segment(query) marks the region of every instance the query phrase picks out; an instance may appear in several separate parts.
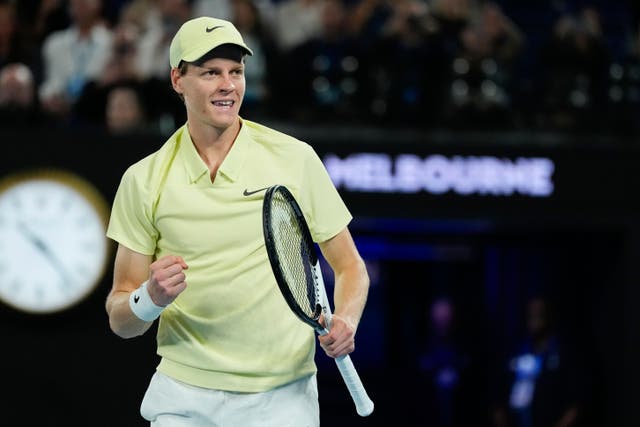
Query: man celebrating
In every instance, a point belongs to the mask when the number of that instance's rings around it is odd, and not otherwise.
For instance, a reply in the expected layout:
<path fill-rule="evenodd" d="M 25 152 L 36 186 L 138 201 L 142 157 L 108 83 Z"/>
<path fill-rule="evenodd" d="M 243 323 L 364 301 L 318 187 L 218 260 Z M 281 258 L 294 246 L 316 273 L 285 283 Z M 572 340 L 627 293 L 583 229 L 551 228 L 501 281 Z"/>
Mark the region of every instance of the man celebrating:
<path fill-rule="evenodd" d="M 330 333 L 317 339 L 328 356 L 339 357 L 355 350 L 355 335 L 366 301 L 369 284 L 368 272 L 347 228 L 352 218 L 319 158 L 309 144 L 239 116 L 245 90 L 244 59 L 253 53 L 231 22 L 203 16 L 184 23 L 173 39 L 170 49 L 171 81 L 174 89 L 184 102 L 188 119 L 160 149 L 129 167 L 122 177 L 113 205 L 107 236 L 117 242 L 113 286 L 106 303 L 111 329 L 124 339 L 142 335 L 158 317 L 157 346 L 161 360 L 141 404 L 141 414 L 155 426 L 320 426 L 313 329 L 298 320 L 287 306 L 273 277 L 262 233 L 262 201 L 265 188 L 278 183 L 288 187 L 300 203 L 315 240 L 335 275 L 335 312 Z"/>

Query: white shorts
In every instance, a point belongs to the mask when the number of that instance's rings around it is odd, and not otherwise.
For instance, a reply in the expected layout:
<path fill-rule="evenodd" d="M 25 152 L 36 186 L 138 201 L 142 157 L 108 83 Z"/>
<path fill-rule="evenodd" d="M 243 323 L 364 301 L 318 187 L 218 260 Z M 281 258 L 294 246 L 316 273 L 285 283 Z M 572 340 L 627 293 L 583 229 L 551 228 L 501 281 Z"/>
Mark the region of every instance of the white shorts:
<path fill-rule="evenodd" d="M 301 379 L 269 391 L 257 393 L 243 393 L 206 389 L 179 382 L 157 371 L 153 376 L 143 399 L 140 409 L 142 417 L 151 422 L 151 427 L 315 427 L 319 427 L 319 409 L 317 383 L 315 375 Z"/>

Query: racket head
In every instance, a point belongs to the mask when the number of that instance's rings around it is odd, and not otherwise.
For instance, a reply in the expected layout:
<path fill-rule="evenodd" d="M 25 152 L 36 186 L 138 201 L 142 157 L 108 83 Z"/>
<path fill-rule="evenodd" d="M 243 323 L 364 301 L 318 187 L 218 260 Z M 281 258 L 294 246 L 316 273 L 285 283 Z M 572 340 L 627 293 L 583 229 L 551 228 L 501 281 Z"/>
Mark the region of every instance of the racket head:
<path fill-rule="evenodd" d="M 299 205 L 290 191 L 284 185 L 275 185 L 267 189 L 263 202 L 263 230 L 267 254 L 278 286 L 288 305 L 295 315 L 301 320 L 318 330 L 324 329 L 319 321 L 322 310 L 321 296 L 314 267 L 318 260 L 313 241 L 305 218 Z"/>

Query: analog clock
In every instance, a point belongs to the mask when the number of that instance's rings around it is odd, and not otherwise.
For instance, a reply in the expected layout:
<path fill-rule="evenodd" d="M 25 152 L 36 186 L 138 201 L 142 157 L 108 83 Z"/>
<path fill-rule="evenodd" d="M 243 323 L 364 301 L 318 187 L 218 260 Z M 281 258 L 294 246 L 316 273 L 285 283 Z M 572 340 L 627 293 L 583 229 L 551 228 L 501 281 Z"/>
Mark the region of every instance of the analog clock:
<path fill-rule="evenodd" d="M 0 182 L 0 300 L 16 309 L 32 313 L 51 313 L 67 309 L 80 302 L 95 289 L 104 275 L 109 253 L 109 244 L 105 235 L 108 210 L 107 202 L 93 185 L 76 174 L 60 170 L 36 170 L 5 176 Z"/>

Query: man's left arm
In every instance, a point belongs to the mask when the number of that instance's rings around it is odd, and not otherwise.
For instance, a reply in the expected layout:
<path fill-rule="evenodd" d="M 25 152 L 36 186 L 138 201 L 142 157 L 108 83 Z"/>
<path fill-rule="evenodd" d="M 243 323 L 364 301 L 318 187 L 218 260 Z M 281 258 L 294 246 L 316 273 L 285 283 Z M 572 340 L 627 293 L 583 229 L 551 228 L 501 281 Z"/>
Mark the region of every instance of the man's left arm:
<path fill-rule="evenodd" d="M 355 335 L 367 298 L 369 286 L 369 278 L 364 261 L 360 255 L 349 231 L 346 227 L 332 238 L 319 244 L 322 253 L 334 272 L 335 282 L 333 303 L 334 309 L 330 333 L 319 337 L 320 344 L 328 356 L 335 358 L 353 352 L 355 348 Z"/>

